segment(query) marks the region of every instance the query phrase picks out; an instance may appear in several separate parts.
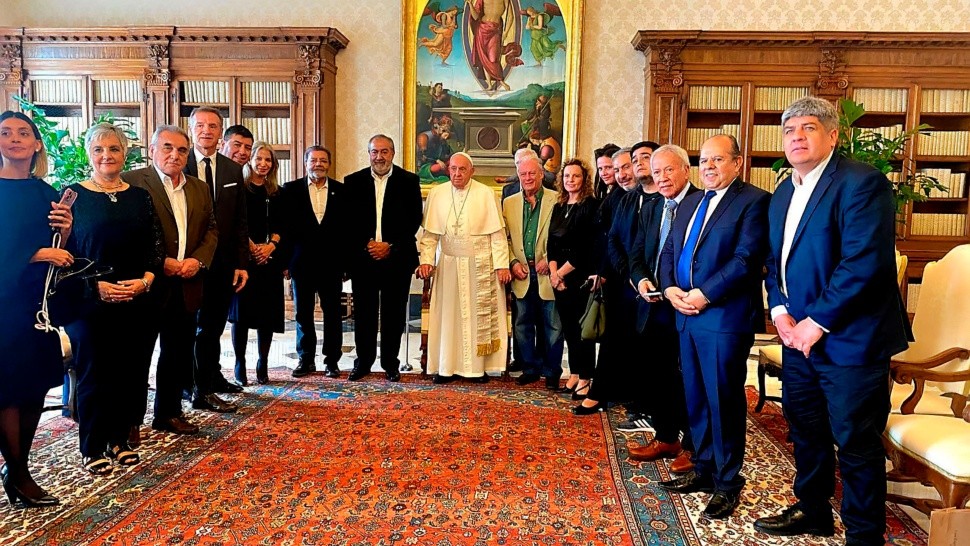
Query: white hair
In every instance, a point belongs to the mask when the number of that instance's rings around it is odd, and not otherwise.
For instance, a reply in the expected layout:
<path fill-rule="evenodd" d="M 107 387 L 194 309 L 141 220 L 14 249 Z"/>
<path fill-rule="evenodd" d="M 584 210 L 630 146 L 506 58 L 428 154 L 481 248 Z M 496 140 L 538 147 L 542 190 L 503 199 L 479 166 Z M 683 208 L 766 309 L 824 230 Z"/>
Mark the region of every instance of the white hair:
<path fill-rule="evenodd" d="M 539 159 L 538 154 L 531 148 L 527 147 L 525 148 L 521 148 L 515 152 L 514 157 L 514 162 L 517 167 L 521 162 L 527 158 L 532 158 L 538 161 Z"/>

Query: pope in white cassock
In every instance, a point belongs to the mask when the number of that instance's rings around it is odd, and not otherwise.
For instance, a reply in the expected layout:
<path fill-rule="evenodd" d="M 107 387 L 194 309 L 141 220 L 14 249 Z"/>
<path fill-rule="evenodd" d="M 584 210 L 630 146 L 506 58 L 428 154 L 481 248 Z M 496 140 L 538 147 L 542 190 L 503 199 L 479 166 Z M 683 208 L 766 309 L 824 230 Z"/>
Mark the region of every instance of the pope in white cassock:
<path fill-rule="evenodd" d="M 508 330 L 504 284 L 511 280 L 506 232 L 502 213 L 493 190 L 472 179 L 474 168 L 471 158 L 460 151 L 451 156 L 449 167 L 450 184 L 438 185 L 429 192 L 424 217 L 424 231 L 420 241 L 420 264 L 415 274 L 422 279 L 434 277 L 428 329 L 428 353 L 427 372 L 434 375 L 433 382 L 437 384 L 450 382 L 460 376 L 488 382 L 488 372 L 500 372 L 506 369 Z"/>

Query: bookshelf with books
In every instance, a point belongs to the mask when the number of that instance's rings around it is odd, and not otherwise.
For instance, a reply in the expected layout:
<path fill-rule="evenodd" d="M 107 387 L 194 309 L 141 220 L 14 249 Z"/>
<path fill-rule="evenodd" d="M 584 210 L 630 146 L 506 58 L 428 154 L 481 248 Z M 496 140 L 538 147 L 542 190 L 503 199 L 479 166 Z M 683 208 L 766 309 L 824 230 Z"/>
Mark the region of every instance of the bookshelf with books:
<path fill-rule="evenodd" d="M 207 27 L 140 26 L 81 29 L 45 28 L 0 28 L 0 98 L 6 108 L 17 108 L 12 96 L 21 95 L 39 104 L 73 133 L 86 129 L 101 113 L 110 112 L 118 119 L 131 124 L 142 140 L 147 140 L 159 124 L 173 123 L 187 128 L 187 119 L 194 106 L 207 105 L 219 108 L 227 125 L 241 123 L 253 129 L 257 137 L 272 142 L 286 169 L 280 173 L 281 180 L 302 176 L 303 162 L 295 161 L 306 146 L 317 144 L 335 148 L 336 85 L 336 55 L 348 45 L 348 39 L 338 30 L 326 27 L 219 28 Z"/>
<path fill-rule="evenodd" d="M 910 286 L 917 286 L 926 262 L 938 259 L 956 245 L 970 242 L 967 174 L 970 170 L 970 33 L 654 31 L 652 31 L 643 30 L 634 35 L 633 46 L 646 57 L 644 137 L 662 143 L 672 142 L 686 147 L 695 161 L 698 146 L 711 130 L 736 131 L 745 161 L 743 176 L 753 184 L 770 191 L 774 188 L 775 174 L 769 167 L 783 155 L 780 114 L 795 99 L 808 93 L 834 101 L 846 97 L 863 104 L 867 112 L 855 125 L 892 137 L 925 123 L 932 126 L 928 135 L 918 135 L 898 159 L 898 169 L 888 175 L 891 180 L 900 180 L 903 172 L 922 172 L 939 179 L 948 192 L 933 191 L 926 201 L 909 204 L 903 212 L 896 247 L 909 257 Z M 713 97 L 700 93 L 697 88 L 711 90 Z"/>

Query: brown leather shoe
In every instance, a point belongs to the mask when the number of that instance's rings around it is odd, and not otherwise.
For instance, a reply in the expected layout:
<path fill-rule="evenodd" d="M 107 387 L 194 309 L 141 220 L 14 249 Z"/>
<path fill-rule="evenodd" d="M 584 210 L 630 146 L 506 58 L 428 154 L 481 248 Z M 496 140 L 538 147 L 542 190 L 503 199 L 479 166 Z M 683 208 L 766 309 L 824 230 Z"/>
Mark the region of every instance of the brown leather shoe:
<path fill-rule="evenodd" d="M 683 450 L 669 465 L 669 470 L 671 473 L 682 474 L 693 470 L 694 465 L 691 459 L 692 455 L 691 451 Z"/>
<path fill-rule="evenodd" d="M 185 419 L 184 416 L 162 419 L 154 419 L 151 427 L 155 430 L 188 435 L 197 434 L 199 431 L 199 427 Z"/>
<path fill-rule="evenodd" d="M 629 450 L 629 458 L 634 461 L 647 462 L 655 461 L 661 458 L 676 458 L 683 450 L 679 441 L 672 443 L 663 443 L 653 439 L 651 442 L 644 446 L 631 447 Z"/>

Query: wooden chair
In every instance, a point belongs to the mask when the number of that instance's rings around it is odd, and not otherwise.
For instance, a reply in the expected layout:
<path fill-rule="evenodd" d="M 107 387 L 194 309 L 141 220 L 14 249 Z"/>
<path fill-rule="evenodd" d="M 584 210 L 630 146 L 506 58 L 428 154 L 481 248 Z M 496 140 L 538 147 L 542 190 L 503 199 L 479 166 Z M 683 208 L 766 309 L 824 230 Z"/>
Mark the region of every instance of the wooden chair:
<path fill-rule="evenodd" d="M 782 344 L 771 344 L 759 348 L 758 369 L 758 376 L 759 398 L 755 408 L 755 412 L 761 412 L 766 400 L 781 402 L 781 397 L 767 395 L 765 381 L 766 375 L 780 380 L 782 372 Z M 903 290 L 907 276 L 908 257 L 900 254 L 896 249 L 897 285 Z"/>
<path fill-rule="evenodd" d="M 882 440 L 894 467 L 888 479 L 895 482 L 917 482 L 936 489 L 942 500 L 907 497 L 895 494 L 890 495 L 891 501 L 912 506 L 925 513 L 938 508 L 955 507 L 962 508 L 970 498 L 970 424 L 959 417 L 970 419 L 967 397 L 970 388 L 970 274 L 970 245 L 961 245 L 950 252 L 940 261 L 927 264 L 913 323 L 915 341 L 891 361 L 891 373 L 894 407 L 899 408 L 890 415 Z M 910 390 L 892 384 L 912 385 Z"/>

